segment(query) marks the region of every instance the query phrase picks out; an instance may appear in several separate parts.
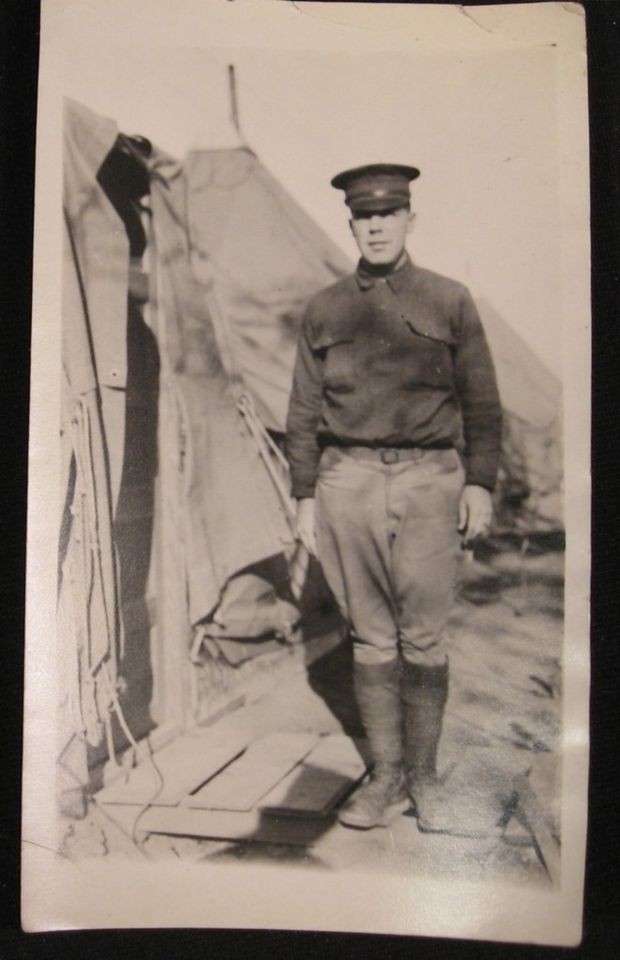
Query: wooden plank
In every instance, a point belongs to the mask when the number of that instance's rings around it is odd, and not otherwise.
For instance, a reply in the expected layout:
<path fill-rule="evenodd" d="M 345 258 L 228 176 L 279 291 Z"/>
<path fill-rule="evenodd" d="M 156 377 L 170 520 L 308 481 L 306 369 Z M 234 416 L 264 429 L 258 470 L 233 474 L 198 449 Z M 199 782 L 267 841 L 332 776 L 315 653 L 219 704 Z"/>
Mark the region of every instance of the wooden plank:
<path fill-rule="evenodd" d="M 527 776 L 520 775 L 515 778 L 514 785 L 519 795 L 519 807 L 531 831 L 540 858 L 554 884 L 559 884 L 561 877 L 561 850 L 559 844 L 553 835 L 551 819 L 542 808 Z"/>
<path fill-rule="evenodd" d="M 104 804 L 138 804 L 175 805 L 192 790 L 198 788 L 235 759 L 245 748 L 251 737 L 247 735 L 228 738 L 221 740 L 215 736 L 214 731 L 197 730 L 178 738 L 154 756 L 152 762 L 147 759 L 102 790 L 96 796 L 97 801 Z"/>
<path fill-rule="evenodd" d="M 217 777 L 187 799 L 185 806 L 204 809 L 236 811 L 248 811 L 277 783 L 312 750 L 318 740 L 318 735 L 310 733 L 272 733 L 260 738 L 250 745 L 244 755 Z"/>
<path fill-rule="evenodd" d="M 365 774 L 366 766 L 354 743 L 350 738 L 340 734 L 326 735 L 305 760 L 284 779 L 265 797 L 260 806 L 262 812 L 287 816 L 323 818 L 329 815 L 337 804 Z"/>
<path fill-rule="evenodd" d="M 190 808 L 186 806 L 171 807 L 151 807 L 140 818 L 137 831 L 138 838 L 152 833 L 164 835 L 263 843 L 308 846 L 325 834 L 325 821 L 295 819 L 289 818 L 265 817 L 257 810 L 246 812 L 216 811 Z M 110 805 L 107 809 L 112 817 L 124 808 Z"/>

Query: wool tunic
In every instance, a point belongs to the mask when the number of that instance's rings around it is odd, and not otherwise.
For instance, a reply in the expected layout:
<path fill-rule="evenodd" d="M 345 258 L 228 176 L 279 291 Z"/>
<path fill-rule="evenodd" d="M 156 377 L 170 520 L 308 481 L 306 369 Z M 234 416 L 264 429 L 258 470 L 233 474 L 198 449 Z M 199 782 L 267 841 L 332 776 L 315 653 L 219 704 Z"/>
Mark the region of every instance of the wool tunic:
<path fill-rule="evenodd" d="M 406 256 L 403 263 L 386 276 L 375 276 L 363 263 L 349 276 L 316 295 L 308 305 L 303 320 L 287 421 L 287 454 L 291 471 L 293 495 L 298 498 L 313 497 L 321 451 L 328 445 L 434 449 L 457 446 L 462 454 L 467 482 L 492 490 L 496 480 L 501 442 L 501 409 L 493 364 L 481 321 L 470 293 L 464 285 L 417 266 Z"/>

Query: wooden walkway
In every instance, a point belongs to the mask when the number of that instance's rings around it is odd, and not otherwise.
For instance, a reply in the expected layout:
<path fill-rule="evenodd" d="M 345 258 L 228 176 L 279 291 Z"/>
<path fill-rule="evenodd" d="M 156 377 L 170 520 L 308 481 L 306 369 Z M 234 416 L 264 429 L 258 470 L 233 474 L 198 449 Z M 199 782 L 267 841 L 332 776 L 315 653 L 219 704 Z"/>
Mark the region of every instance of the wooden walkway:
<path fill-rule="evenodd" d="M 307 843 L 314 830 L 304 822 L 329 819 L 339 803 L 365 775 L 366 766 L 352 739 L 340 733 L 268 732 L 251 739 L 242 733 L 223 737 L 218 730 L 197 730 L 173 742 L 149 761 L 144 761 L 125 776 L 97 794 L 96 800 L 111 818 L 143 836 L 149 833 L 224 839 L 251 839 L 258 842 Z"/>

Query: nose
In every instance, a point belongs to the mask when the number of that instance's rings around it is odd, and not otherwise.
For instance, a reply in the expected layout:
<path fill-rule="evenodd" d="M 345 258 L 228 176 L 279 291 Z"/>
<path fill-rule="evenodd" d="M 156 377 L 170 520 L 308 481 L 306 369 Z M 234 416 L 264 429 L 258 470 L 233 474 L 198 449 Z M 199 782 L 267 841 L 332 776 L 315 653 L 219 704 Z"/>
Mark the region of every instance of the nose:
<path fill-rule="evenodd" d="M 370 219 L 369 223 L 369 227 L 371 232 L 376 232 L 381 229 L 383 221 L 382 217 L 378 214 L 373 214 Z"/>

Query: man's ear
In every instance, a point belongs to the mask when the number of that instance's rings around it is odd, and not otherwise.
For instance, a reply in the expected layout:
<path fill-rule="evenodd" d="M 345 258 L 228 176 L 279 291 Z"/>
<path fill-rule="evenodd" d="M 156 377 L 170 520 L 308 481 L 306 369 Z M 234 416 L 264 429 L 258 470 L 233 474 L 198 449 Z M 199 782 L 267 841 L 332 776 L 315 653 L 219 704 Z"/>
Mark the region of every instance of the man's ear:
<path fill-rule="evenodd" d="M 416 214 L 411 210 L 408 215 L 407 228 L 407 234 L 411 233 L 413 227 Z"/>
<path fill-rule="evenodd" d="M 351 231 L 352 234 L 354 234 L 354 221 L 352 217 L 348 220 L 349 227 Z"/>

